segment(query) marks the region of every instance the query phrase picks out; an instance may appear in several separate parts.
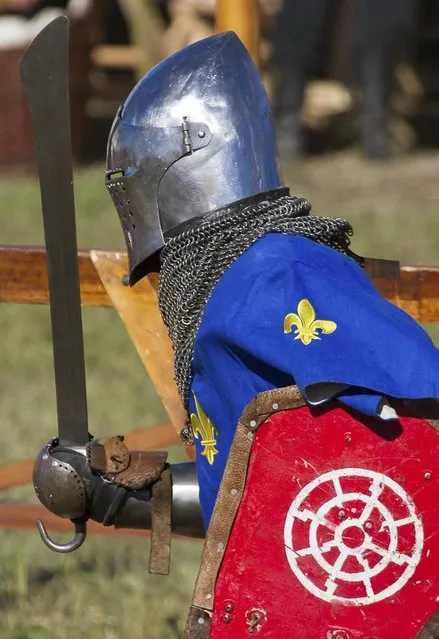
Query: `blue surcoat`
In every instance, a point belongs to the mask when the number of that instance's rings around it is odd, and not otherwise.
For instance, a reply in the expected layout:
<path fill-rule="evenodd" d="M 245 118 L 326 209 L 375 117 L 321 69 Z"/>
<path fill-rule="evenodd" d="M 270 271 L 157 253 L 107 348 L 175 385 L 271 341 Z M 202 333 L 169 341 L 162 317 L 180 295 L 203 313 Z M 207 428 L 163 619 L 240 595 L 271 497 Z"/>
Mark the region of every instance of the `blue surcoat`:
<path fill-rule="evenodd" d="M 352 258 L 300 236 L 270 233 L 256 242 L 225 271 L 209 298 L 195 339 L 190 396 L 190 411 L 196 446 L 201 505 L 206 528 L 210 519 L 238 420 L 245 406 L 260 392 L 296 384 L 309 404 L 319 404 L 335 397 L 336 401 L 378 419 L 395 418 L 392 409 L 386 411 L 387 397 L 414 399 L 439 398 L 439 352 L 426 332 L 407 314 L 382 297 L 362 269 Z"/>

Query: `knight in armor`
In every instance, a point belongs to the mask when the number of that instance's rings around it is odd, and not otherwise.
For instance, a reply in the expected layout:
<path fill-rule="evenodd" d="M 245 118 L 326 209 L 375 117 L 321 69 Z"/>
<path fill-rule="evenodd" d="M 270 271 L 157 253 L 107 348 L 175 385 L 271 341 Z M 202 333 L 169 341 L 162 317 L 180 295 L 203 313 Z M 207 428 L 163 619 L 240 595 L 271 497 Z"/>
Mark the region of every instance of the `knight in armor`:
<path fill-rule="evenodd" d="M 238 422 L 245 408 L 257 395 L 281 388 L 297 387 L 308 406 L 324 409 L 328 401 L 375 422 L 378 431 L 397 416 L 393 400 L 439 398 L 439 353 L 424 330 L 408 315 L 385 300 L 375 289 L 364 270 L 364 260 L 350 250 L 351 225 L 343 219 L 313 216 L 308 200 L 292 195 L 283 183 L 279 167 L 272 111 L 258 73 L 245 48 L 233 33 L 223 33 L 191 45 L 162 62 L 139 82 L 117 113 L 108 142 L 106 184 L 119 215 L 127 246 L 132 286 L 152 271 L 160 272 L 159 305 L 175 351 L 175 377 L 188 417 L 183 437 L 195 444 L 199 497 L 192 463 L 170 466 L 172 490 L 152 496 L 161 483 L 166 464 L 163 455 L 145 462 L 133 456 L 127 468 L 123 455 L 110 454 L 123 442 L 91 441 L 86 454 L 52 448 L 48 452 L 73 468 L 83 485 L 73 510 L 67 499 L 57 513 L 71 518 L 87 516 L 109 525 L 150 528 L 154 501 L 172 498 L 172 528 L 182 534 L 203 535 L 208 528 Z M 37 461 L 36 482 L 40 498 L 52 511 L 56 472 L 46 468 L 47 448 Z"/>

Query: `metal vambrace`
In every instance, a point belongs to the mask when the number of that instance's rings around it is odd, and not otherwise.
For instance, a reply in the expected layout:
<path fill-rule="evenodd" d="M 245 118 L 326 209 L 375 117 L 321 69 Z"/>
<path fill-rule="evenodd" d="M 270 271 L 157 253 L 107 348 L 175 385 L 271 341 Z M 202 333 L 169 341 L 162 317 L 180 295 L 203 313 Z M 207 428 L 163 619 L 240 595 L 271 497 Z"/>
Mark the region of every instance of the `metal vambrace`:
<path fill-rule="evenodd" d="M 167 453 L 158 451 L 128 451 L 121 437 L 108 437 L 98 440 L 93 440 L 83 448 L 79 449 L 60 446 L 55 438 L 39 452 L 34 466 L 33 481 L 35 492 L 41 503 L 50 511 L 58 516 L 76 521 L 91 519 L 104 525 L 125 528 L 151 530 L 150 572 L 167 573 L 166 565 L 169 561 L 169 554 L 164 547 L 169 546 L 171 532 L 185 537 L 200 538 L 205 536 L 199 501 L 199 490 L 195 462 L 185 462 L 170 465 L 166 463 Z"/>

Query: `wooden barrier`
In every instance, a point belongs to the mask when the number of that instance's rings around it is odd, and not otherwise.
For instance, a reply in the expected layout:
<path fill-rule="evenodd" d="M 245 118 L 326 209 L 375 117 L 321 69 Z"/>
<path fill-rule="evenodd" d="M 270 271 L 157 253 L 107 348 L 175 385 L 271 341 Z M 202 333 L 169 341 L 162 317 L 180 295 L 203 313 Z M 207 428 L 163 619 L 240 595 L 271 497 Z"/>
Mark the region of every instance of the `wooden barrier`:
<path fill-rule="evenodd" d="M 72 534 L 72 524 L 70 520 L 61 518 L 55 515 L 39 504 L 26 503 L 0 502 L 0 528 L 11 529 L 36 530 L 36 519 L 42 519 L 47 530 L 63 533 L 68 533 L 71 538 Z M 96 522 L 89 520 L 87 523 L 87 529 L 89 533 L 114 536 L 133 536 L 146 538 L 150 536 L 150 531 L 146 530 L 132 529 L 120 529 L 112 527 L 106 527 Z M 176 538 L 181 538 L 181 535 L 172 535 Z"/>
<path fill-rule="evenodd" d="M 81 282 L 81 297 L 83 306 L 94 306 L 113 307 L 113 301 L 107 289 L 111 288 L 113 299 L 122 296 L 126 304 L 133 304 L 133 315 L 137 317 L 134 308 L 154 319 L 161 331 L 161 338 L 165 343 L 166 358 L 172 357 L 170 347 L 162 321 L 155 306 L 157 283 L 157 277 L 151 276 L 143 287 L 140 282 L 132 289 L 123 285 L 122 281 L 127 271 L 127 259 L 124 253 L 112 253 L 83 249 L 78 252 Z M 45 252 L 43 247 L 0 246 L 0 302 L 47 304 L 49 300 Z M 406 266 L 402 265 L 400 280 L 373 279 L 375 286 L 390 301 L 400 307 L 422 323 L 432 323 L 439 322 L 439 267 Z M 136 317 L 129 317 L 127 329 L 131 333 Z M 107 274 L 103 265 L 104 260 L 110 260 L 113 264 Z M 152 303 L 150 307 L 145 306 L 145 298 L 149 298 Z M 169 365 L 167 369 L 172 378 L 171 369 Z M 173 392 L 177 392 L 172 384 Z"/>

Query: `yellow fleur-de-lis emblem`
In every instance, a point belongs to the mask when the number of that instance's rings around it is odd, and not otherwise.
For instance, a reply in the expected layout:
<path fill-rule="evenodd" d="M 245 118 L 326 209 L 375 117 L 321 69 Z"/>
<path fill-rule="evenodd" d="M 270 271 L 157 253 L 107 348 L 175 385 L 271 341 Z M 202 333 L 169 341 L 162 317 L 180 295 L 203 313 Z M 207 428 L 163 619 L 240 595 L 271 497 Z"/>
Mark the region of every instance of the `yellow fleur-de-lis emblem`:
<path fill-rule="evenodd" d="M 292 327 L 296 326 L 294 333 L 296 335 L 295 340 L 301 340 L 303 344 L 308 345 L 314 340 L 321 340 L 317 332 L 319 330 L 324 334 L 328 334 L 332 333 L 336 330 L 337 325 L 334 321 L 326 320 L 316 320 L 315 310 L 310 302 L 306 299 L 302 299 L 298 305 L 297 313 L 291 313 L 287 314 L 284 320 L 284 333 L 291 333 Z"/>
<path fill-rule="evenodd" d="M 201 435 L 201 444 L 204 448 L 201 454 L 206 457 L 209 464 L 213 465 L 214 457 L 219 451 L 215 448 L 217 431 L 210 418 L 206 415 L 194 394 L 196 409 L 197 414 L 191 414 L 190 418 L 193 434 L 198 440 Z"/>

